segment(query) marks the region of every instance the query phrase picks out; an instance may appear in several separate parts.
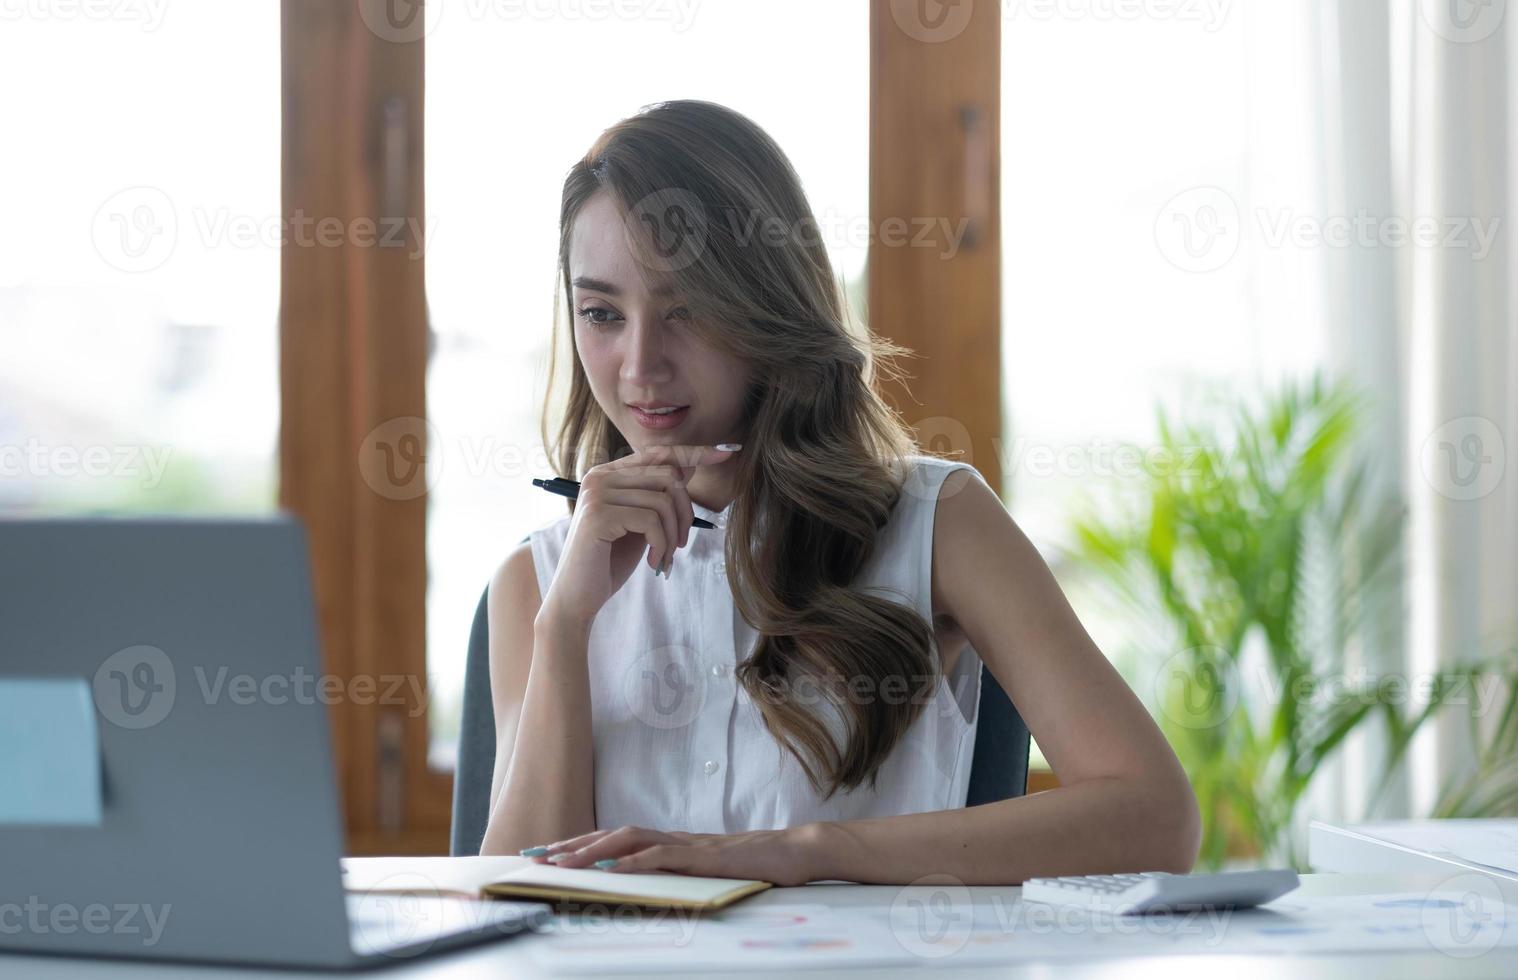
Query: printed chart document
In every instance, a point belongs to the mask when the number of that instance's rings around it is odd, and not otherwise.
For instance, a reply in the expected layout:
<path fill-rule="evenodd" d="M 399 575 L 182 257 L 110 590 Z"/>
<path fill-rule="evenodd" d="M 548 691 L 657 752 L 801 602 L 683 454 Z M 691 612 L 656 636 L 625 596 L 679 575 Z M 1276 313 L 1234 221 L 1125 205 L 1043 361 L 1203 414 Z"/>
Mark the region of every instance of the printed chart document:
<path fill-rule="evenodd" d="M 1025 960 L 1096 959 L 1203 954 L 1257 954 L 1439 952 L 1457 959 L 1518 947 L 1518 910 L 1504 906 L 1495 886 L 1484 890 L 1479 886 L 1353 896 L 1287 896 L 1252 910 L 1117 916 L 1027 902 L 1000 894 L 969 901 L 967 892 L 906 888 L 890 906 L 843 908 L 762 900 L 707 916 L 657 910 L 629 920 L 610 916 L 562 916 L 523 944 L 535 963 L 556 973 L 611 974 L 631 972 L 696 973 L 897 965 L 939 967 L 1009 963 Z"/>

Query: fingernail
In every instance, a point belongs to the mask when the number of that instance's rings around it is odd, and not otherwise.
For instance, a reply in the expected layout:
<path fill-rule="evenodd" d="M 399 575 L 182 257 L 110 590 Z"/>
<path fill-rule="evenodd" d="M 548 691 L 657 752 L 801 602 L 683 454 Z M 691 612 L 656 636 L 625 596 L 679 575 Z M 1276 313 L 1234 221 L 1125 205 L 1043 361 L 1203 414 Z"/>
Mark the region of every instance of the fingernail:
<path fill-rule="evenodd" d="M 735 452 L 742 449 L 742 444 L 720 444 L 713 447 L 720 451 L 726 451 Z"/>
<path fill-rule="evenodd" d="M 521 856 L 533 857 L 537 856 L 541 856 L 547 853 L 548 848 L 544 846 L 535 846 L 523 849 L 519 852 Z"/>
<path fill-rule="evenodd" d="M 565 853 L 555 854 L 547 859 L 552 863 L 557 863 L 573 856 L 573 852 L 563 852 Z"/>
<path fill-rule="evenodd" d="M 617 865 L 617 859 L 601 859 L 594 862 L 595 867 L 605 869 L 611 868 Z"/>
<path fill-rule="evenodd" d="M 655 576 L 658 577 L 662 574 L 662 561 L 661 564 L 653 569 Z"/>

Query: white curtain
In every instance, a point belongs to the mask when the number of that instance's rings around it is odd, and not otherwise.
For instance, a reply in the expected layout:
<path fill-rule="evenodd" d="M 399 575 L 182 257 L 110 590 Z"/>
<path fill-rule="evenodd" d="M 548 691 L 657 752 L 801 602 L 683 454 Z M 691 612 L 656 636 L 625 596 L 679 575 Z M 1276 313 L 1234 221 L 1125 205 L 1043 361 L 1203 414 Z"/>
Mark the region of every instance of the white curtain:
<path fill-rule="evenodd" d="M 1364 214 L 1381 218 L 1397 214 L 1392 114 L 1393 92 L 1389 4 L 1354 0 L 1317 4 L 1315 48 L 1321 85 L 1318 122 L 1323 136 L 1321 166 L 1324 214 L 1348 217 Z M 1399 257 L 1395 249 L 1356 244 L 1350 248 L 1324 249 L 1325 362 L 1336 374 L 1349 378 L 1372 397 L 1364 438 L 1373 469 L 1372 494 L 1406 507 L 1404 436 L 1406 358 L 1396 340 L 1401 306 Z M 1386 745 L 1378 731 L 1366 728 L 1352 737 L 1315 786 L 1313 817 L 1332 820 L 1359 819 L 1367 815 L 1372 790 L 1384 767 Z M 1368 622 L 1346 657 L 1349 670 L 1377 673 L 1406 669 L 1405 623 L 1393 615 Z M 1385 799 L 1392 814 L 1406 812 L 1406 784 L 1399 780 Z M 1405 593 L 1398 583 L 1387 603 L 1393 609 L 1405 607 Z"/>
<path fill-rule="evenodd" d="M 1322 81 L 1323 171 L 1327 214 L 1369 217 L 1374 240 L 1327 252 L 1328 362 L 1374 394 L 1378 411 L 1368 433 L 1383 490 L 1404 500 L 1409 512 L 1401 615 L 1375 624 L 1361 639 L 1358 661 L 1373 670 L 1399 670 L 1415 680 L 1449 665 L 1497 653 L 1518 638 L 1518 479 L 1506 457 L 1518 428 L 1518 332 L 1508 283 L 1515 254 L 1508 217 L 1515 107 L 1504 62 L 1518 32 L 1518 18 L 1506 16 L 1505 3 L 1470 0 L 1337 0 L 1322 4 L 1318 32 Z M 1416 740 L 1405 778 L 1375 816 L 1426 815 L 1445 780 L 1469 765 L 1473 753 L 1462 707 L 1455 706 Z M 1331 817 L 1360 818 L 1384 747 L 1364 736 L 1354 742 L 1314 800 Z"/>
<path fill-rule="evenodd" d="M 1415 673 L 1494 653 L 1513 642 L 1518 621 L 1518 483 L 1506 457 L 1518 424 L 1518 347 L 1509 281 L 1514 255 L 1508 213 L 1513 123 L 1506 56 L 1518 28 L 1502 1 L 1481 4 L 1466 0 L 1425 0 L 1395 13 L 1392 36 L 1397 88 L 1397 154 L 1408 162 L 1396 185 L 1399 206 L 1407 213 L 1465 223 L 1467 241 L 1460 246 L 1411 250 L 1399 269 L 1405 298 L 1398 325 L 1407 355 L 1406 473 L 1411 511 L 1412 568 L 1409 580 L 1409 663 Z M 1471 754 L 1466 728 L 1451 712 L 1417 744 L 1413 758 L 1411 808 L 1421 814 L 1433 804 L 1443 778 L 1465 765 Z M 1494 234 L 1488 247 L 1475 241 L 1482 220 Z"/>

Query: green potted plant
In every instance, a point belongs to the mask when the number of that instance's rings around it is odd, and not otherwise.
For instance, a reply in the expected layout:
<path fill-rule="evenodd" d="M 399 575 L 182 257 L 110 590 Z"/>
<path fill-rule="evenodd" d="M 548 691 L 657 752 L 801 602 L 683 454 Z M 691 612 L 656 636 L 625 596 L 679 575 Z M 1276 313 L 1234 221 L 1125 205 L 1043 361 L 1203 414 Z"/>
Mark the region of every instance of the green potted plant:
<path fill-rule="evenodd" d="M 1373 494 L 1370 468 L 1354 451 L 1364 405 L 1349 389 L 1315 376 L 1304 383 L 1288 382 L 1257 405 L 1225 393 L 1209 392 L 1196 411 L 1176 423 L 1158 411 L 1158 445 L 1140 475 L 1102 509 L 1089 502 L 1074 524 L 1074 557 L 1112 589 L 1139 634 L 1162 637 L 1163 650 L 1139 651 L 1143 676 L 1136 678 L 1193 782 L 1206 825 L 1199 866 L 1216 869 L 1231 857 L 1254 856 L 1274 864 L 1304 867 L 1304 853 L 1292 822 L 1319 768 L 1354 730 L 1368 724 L 1383 725 L 1388 749 L 1382 787 L 1418 730 L 1479 667 L 1454 669 L 1427 680 L 1427 702 L 1412 695 L 1406 675 L 1351 671 L 1353 638 L 1395 614 L 1404 514 L 1399 502 Z"/>

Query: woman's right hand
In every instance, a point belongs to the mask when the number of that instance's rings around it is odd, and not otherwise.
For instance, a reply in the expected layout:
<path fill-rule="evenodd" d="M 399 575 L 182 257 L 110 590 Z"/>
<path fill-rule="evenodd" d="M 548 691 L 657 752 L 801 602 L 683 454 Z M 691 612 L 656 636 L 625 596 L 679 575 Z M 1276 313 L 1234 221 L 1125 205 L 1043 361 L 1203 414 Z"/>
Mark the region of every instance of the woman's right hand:
<path fill-rule="evenodd" d="M 734 452 L 707 446 L 658 445 L 591 468 L 582 479 L 565 545 L 539 616 L 588 628 L 601 608 L 624 585 L 646 551 L 650 570 L 673 560 L 674 551 L 687 544 L 694 515 L 686 485 L 696 467 L 726 461 Z"/>

